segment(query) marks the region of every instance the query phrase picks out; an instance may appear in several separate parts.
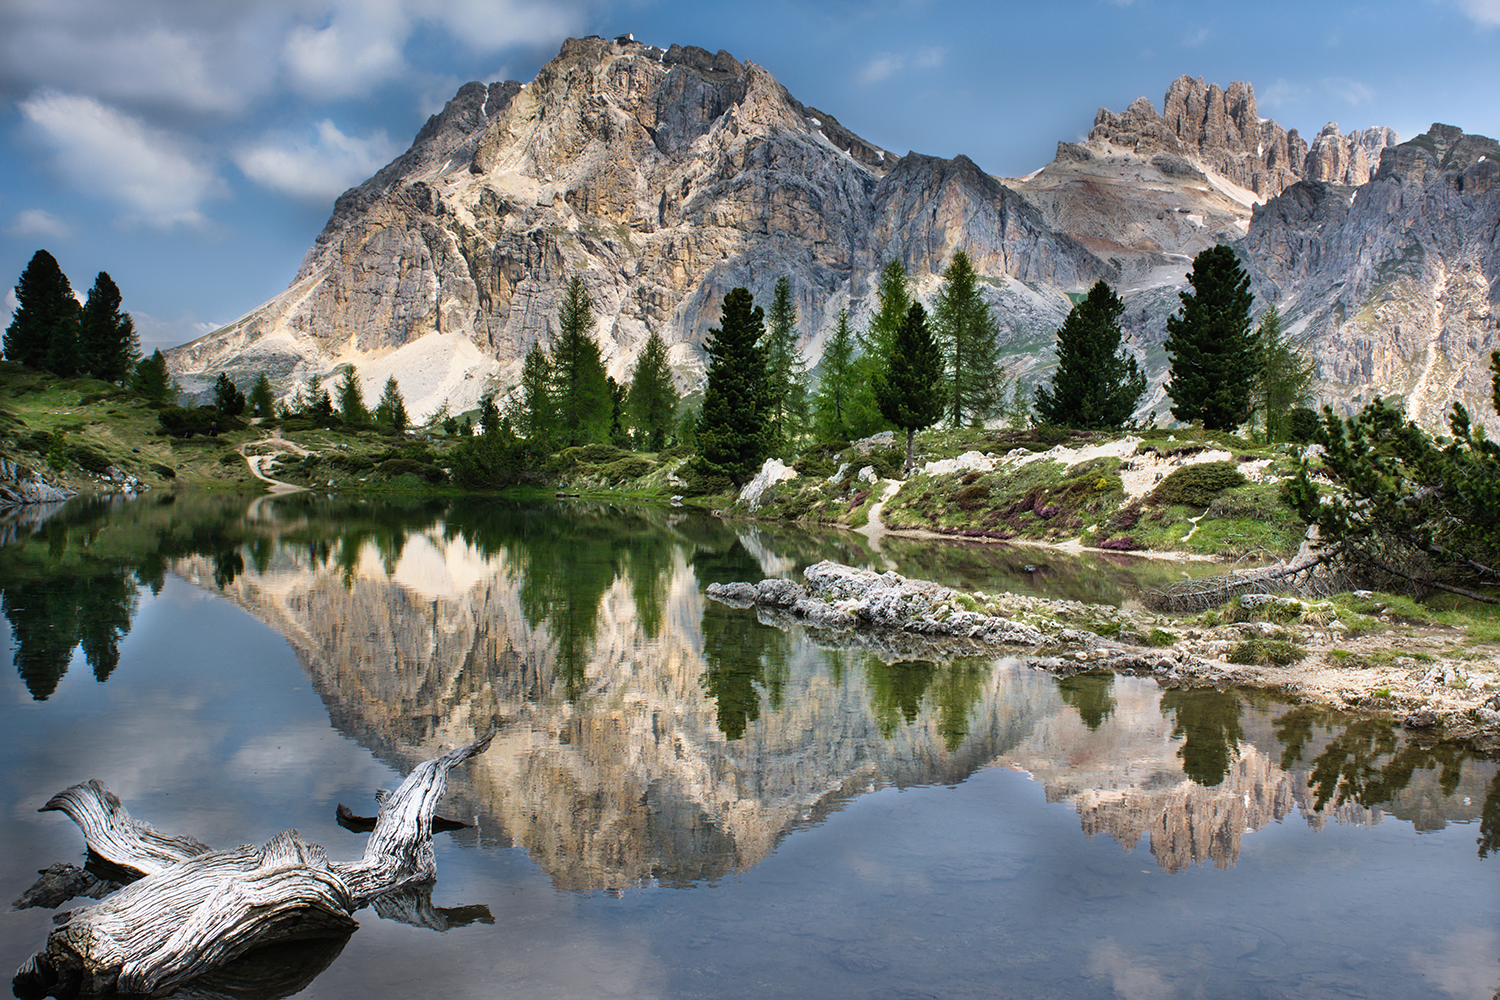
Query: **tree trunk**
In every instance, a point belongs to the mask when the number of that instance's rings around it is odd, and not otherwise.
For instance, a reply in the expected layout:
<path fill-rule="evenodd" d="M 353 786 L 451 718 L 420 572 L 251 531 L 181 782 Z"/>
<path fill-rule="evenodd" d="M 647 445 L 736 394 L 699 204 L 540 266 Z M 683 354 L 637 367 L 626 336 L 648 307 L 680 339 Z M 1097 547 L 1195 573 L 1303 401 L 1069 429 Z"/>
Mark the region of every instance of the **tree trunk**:
<path fill-rule="evenodd" d="M 394 793 L 376 793 L 381 809 L 362 858 L 350 863 L 330 862 L 321 846 L 305 843 L 295 829 L 283 832 L 263 846 L 214 851 L 189 837 L 166 837 L 131 819 L 119 800 L 97 780 L 74 786 L 52 798 L 42 809 L 63 811 L 82 828 L 90 852 L 114 865 L 145 876 L 99 903 L 61 915 L 44 948 L 18 969 L 14 985 L 18 996 L 166 992 L 262 945 L 301 939 L 347 936 L 357 925 L 351 912 L 380 895 L 436 878 L 431 832 L 433 810 L 445 790 L 447 770 L 487 748 L 493 733 L 418 766 Z"/>

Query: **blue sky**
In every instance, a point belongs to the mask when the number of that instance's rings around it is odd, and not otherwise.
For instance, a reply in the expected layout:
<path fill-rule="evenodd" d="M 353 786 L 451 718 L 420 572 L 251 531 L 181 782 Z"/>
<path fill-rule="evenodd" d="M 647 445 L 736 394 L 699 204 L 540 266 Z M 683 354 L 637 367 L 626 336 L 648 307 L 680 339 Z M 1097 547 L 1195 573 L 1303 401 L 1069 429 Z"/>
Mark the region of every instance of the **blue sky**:
<path fill-rule="evenodd" d="M 12 287 L 36 248 L 52 251 L 81 293 L 103 269 L 119 284 L 147 348 L 182 343 L 253 308 L 287 286 L 340 191 L 361 181 L 405 148 L 424 121 L 467 80 L 530 79 L 570 35 L 634 33 L 641 42 L 722 48 L 769 69 L 798 99 L 837 117 L 847 128 L 897 153 L 967 154 L 991 174 L 1021 175 L 1050 161 L 1057 141 L 1085 135 L 1099 106 L 1120 110 L 1139 95 L 1159 104 L 1170 81 L 1184 73 L 1224 85 L 1239 79 L 1254 84 L 1261 113 L 1310 137 L 1332 119 L 1345 130 L 1387 124 L 1407 139 L 1436 120 L 1499 137 L 1500 0 L 1382 0 L 1373 3 L 1068 0 L 1022 4 L 918 0 L 812 0 L 725 4 L 693 0 L 0 0 L 0 312 L 0 325 L 8 323 Z"/>

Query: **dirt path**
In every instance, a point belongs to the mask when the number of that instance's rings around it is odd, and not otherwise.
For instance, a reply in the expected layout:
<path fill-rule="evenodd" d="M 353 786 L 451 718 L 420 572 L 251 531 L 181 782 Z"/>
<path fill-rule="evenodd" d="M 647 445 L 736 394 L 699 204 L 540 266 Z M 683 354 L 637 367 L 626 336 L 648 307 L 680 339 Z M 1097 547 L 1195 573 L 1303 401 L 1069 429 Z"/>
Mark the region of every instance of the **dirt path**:
<path fill-rule="evenodd" d="M 866 525 L 854 530 L 869 539 L 872 549 L 879 552 L 879 540 L 888 532 L 881 517 L 881 513 L 887 501 L 897 493 L 903 484 L 901 480 L 888 479 L 882 481 L 884 489 L 882 495 L 870 508 Z"/>
<path fill-rule="evenodd" d="M 282 437 L 278 433 L 239 445 L 236 450 L 246 461 L 252 475 L 268 484 L 270 493 L 277 494 L 306 491 L 305 487 L 275 479 L 265 473 L 264 468 L 269 465 L 282 454 L 293 453 L 300 457 L 310 454 L 308 450 L 297 444 Z M 267 452 L 251 455 L 248 449 L 271 448 Z"/>

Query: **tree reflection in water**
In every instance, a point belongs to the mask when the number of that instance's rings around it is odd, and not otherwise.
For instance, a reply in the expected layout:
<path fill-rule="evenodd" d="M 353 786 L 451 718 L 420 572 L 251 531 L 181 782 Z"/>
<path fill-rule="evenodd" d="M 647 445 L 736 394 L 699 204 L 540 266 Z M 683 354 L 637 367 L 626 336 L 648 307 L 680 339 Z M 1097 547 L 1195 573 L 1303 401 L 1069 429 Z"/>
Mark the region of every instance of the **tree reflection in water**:
<path fill-rule="evenodd" d="M 1110 673 L 1081 673 L 1070 676 L 1057 678 L 1057 687 L 1062 700 L 1077 711 L 1081 720 L 1090 731 L 1096 731 L 1114 712 L 1117 706 L 1113 695 L 1114 675 Z"/>

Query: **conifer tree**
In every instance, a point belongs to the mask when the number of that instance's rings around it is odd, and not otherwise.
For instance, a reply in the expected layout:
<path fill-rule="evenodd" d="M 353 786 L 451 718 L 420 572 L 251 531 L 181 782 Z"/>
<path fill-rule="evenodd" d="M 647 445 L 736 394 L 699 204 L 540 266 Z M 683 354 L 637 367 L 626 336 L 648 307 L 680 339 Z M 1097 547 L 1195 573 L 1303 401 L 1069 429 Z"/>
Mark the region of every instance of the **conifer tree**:
<path fill-rule="evenodd" d="M 942 353 L 928 325 L 925 310 L 920 303 L 913 303 L 891 346 L 888 366 L 876 381 L 876 396 L 885 419 L 907 433 L 905 469 L 910 470 L 914 463 L 914 436 L 916 431 L 930 426 L 942 417 L 945 409 L 943 394 L 933 389 L 940 384 L 943 373 Z"/>
<path fill-rule="evenodd" d="M 408 423 L 408 416 L 398 383 L 394 376 L 389 376 L 376 410 L 376 420 L 380 425 L 389 427 L 403 434 Z"/>
<path fill-rule="evenodd" d="M 665 446 L 667 436 L 671 432 L 678 402 L 678 395 L 668 360 L 667 348 L 659 332 L 652 330 L 637 362 L 627 402 L 627 410 L 630 420 L 647 450 L 658 451 Z"/>
<path fill-rule="evenodd" d="M 227 417 L 238 416 L 246 407 L 246 398 L 226 373 L 220 372 L 214 388 L 215 405 L 221 414 Z"/>
<path fill-rule="evenodd" d="M 275 405 L 274 390 L 267 374 L 262 371 L 253 385 L 248 397 L 248 404 L 252 415 L 263 419 L 272 418 L 275 414 Z"/>
<path fill-rule="evenodd" d="M 486 438 L 493 438 L 499 433 L 501 426 L 501 417 L 493 395 L 489 393 L 482 398 L 480 408 L 480 425 L 481 435 Z"/>
<path fill-rule="evenodd" d="M 767 400 L 771 448 L 778 450 L 787 447 L 806 420 L 806 366 L 798 347 L 796 307 L 792 299 L 790 280 L 784 276 L 777 281 L 768 318 L 765 349 L 767 376 Z"/>
<path fill-rule="evenodd" d="M 141 359 L 136 365 L 131 377 L 130 386 L 148 400 L 159 404 L 169 402 L 175 395 L 175 387 L 169 373 L 166 360 L 158 348 L 151 356 Z"/>
<path fill-rule="evenodd" d="M 554 402 L 552 396 L 552 366 L 546 352 L 539 343 L 533 343 L 523 363 L 520 388 L 521 402 L 518 426 L 519 433 L 533 444 L 543 448 L 547 447 L 556 423 Z"/>
<path fill-rule="evenodd" d="M 863 437 L 891 427 L 883 417 L 875 395 L 875 384 L 887 365 L 892 345 L 913 301 L 910 290 L 910 280 L 900 260 L 891 259 L 882 270 L 877 287 L 877 308 L 864 335 L 859 338 L 860 353 L 856 361 L 856 391 L 846 411 L 851 437 Z"/>
<path fill-rule="evenodd" d="M 1232 430 L 1250 419 L 1255 384 L 1264 363 L 1250 320 L 1251 297 L 1248 279 L 1231 248 L 1219 244 L 1200 253 L 1195 259 L 1189 278 L 1193 291 L 1180 293 L 1180 312 L 1167 320 L 1168 337 L 1164 346 L 1171 359 L 1171 379 L 1167 387 L 1173 416 L 1184 422 L 1200 421 L 1207 430 Z"/>
<path fill-rule="evenodd" d="M 735 288 L 724 297 L 720 327 L 709 331 L 710 337 L 705 346 L 709 359 L 703 403 L 696 427 L 699 453 L 706 462 L 726 473 L 737 486 L 756 475 L 767 453 L 766 388 L 765 357 L 760 345 L 764 327 L 764 313 L 746 288 Z"/>
<path fill-rule="evenodd" d="M 1263 358 L 1262 367 L 1256 386 L 1256 407 L 1262 413 L 1267 443 L 1289 440 L 1291 413 L 1310 401 L 1315 380 L 1315 363 L 1282 332 L 1280 314 L 1273 304 L 1262 316 L 1256 329 Z"/>
<path fill-rule="evenodd" d="M 944 273 L 944 284 L 934 304 L 933 325 L 944 354 L 947 367 L 947 409 L 950 426 L 957 427 L 965 425 L 980 426 L 1000 409 L 1003 402 L 1003 375 L 999 362 L 998 327 L 978 288 L 978 277 L 966 252 L 958 250 Z"/>
<path fill-rule="evenodd" d="M 1132 355 L 1121 349 L 1122 336 L 1119 321 L 1125 306 L 1107 283 L 1101 280 L 1072 309 L 1057 333 L 1056 353 L 1059 364 L 1049 387 L 1037 386 L 1034 397 L 1037 416 L 1042 424 L 1092 430 L 1119 428 L 1129 420 L 1146 386 L 1146 378 Z"/>
<path fill-rule="evenodd" d="M 348 365 L 337 387 L 339 416 L 343 423 L 353 426 L 367 425 L 370 421 L 370 415 L 364 403 L 361 383 L 354 365 Z"/>
<path fill-rule="evenodd" d="M 593 336 L 592 304 L 580 277 L 575 275 L 570 282 L 558 315 L 559 334 L 552 350 L 553 389 L 552 395 L 557 414 L 556 431 L 559 442 L 566 447 L 607 440 L 612 414 L 612 399 L 599 347 Z"/>
<path fill-rule="evenodd" d="M 79 308 L 69 282 L 54 257 L 45 250 L 37 250 L 15 286 L 17 305 L 3 340 L 5 357 L 32 369 L 46 369 L 60 375 L 72 373 L 75 366 Z M 51 367 L 55 360 L 70 368 L 67 372 L 57 371 Z"/>
<path fill-rule="evenodd" d="M 814 398 L 814 408 L 817 431 L 820 438 L 825 441 L 847 440 L 850 435 L 846 412 L 856 391 L 854 359 L 855 341 L 848 322 L 848 310 L 841 310 L 834 332 L 827 343 L 819 362 L 820 379 Z"/>
<path fill-rule="evenodd" d="M 140 355 L 138 340 L 131 317 L 120 309 L 121 293 L 107 272 L 99 272 L 81 312 L 78 341 L 81 369 L 92 377 L 109 382 L 120 383 L 126 380 Z"/>

